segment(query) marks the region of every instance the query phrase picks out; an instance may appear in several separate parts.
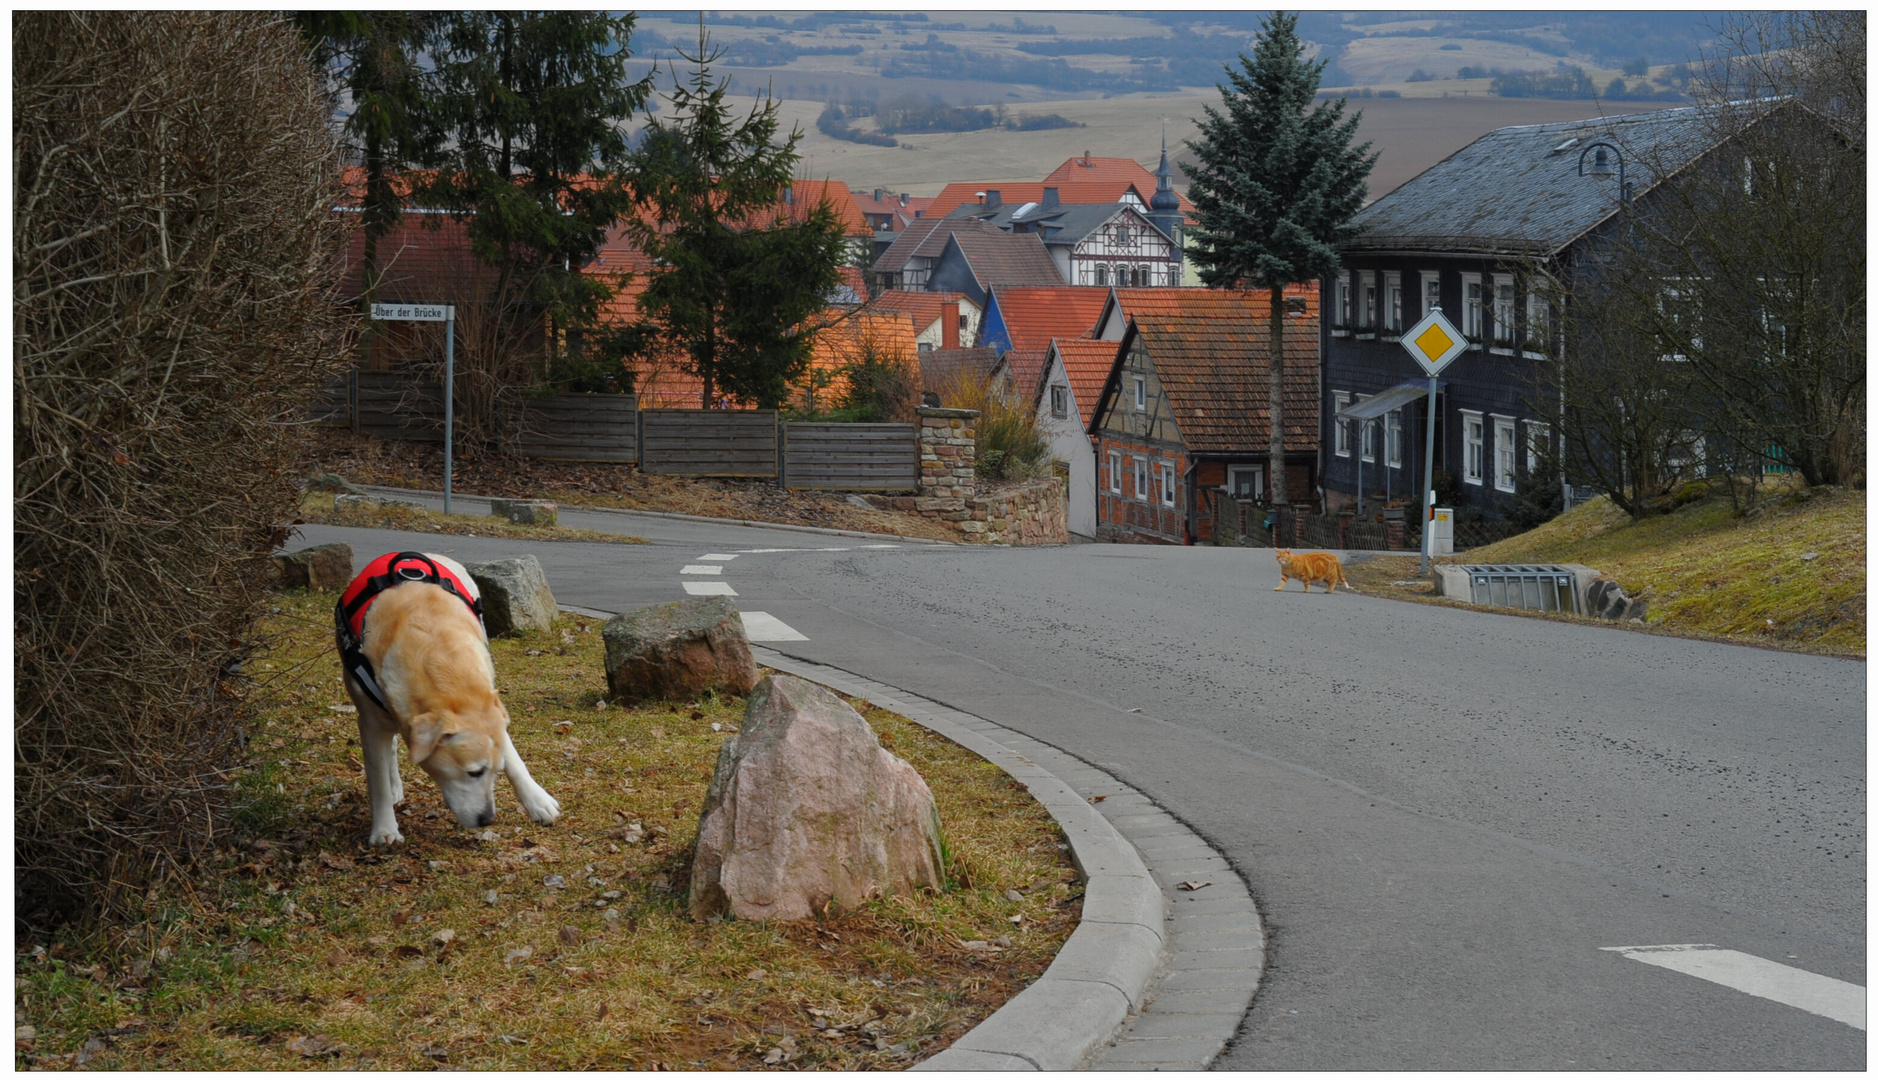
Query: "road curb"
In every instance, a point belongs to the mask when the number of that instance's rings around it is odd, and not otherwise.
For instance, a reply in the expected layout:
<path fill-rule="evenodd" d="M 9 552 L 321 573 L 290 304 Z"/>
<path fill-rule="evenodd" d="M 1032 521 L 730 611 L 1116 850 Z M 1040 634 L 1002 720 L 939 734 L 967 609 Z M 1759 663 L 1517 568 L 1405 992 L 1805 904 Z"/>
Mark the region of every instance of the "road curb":
<path fill-rule="evenodd" d="M 1210 845 L 1151 801 L 1101 770 L 997 723 L 845 671 L 753 644 L 756 661 L 887 708 L 984 757 L 1026 786 L 1064 830 L 1076 865 L 1086 878 L 1083 918 L 1043 976 L 947 1049 L 913 1067 L 917 1071 L 1062 1071 L 1075 1069 L 1192 1070 L 1206 1068 L 1232 1038 L 1257 988 L 1265 957 L 1262 926 L 1245 884 Z M 1199 969 L 1206 972 L 1204 989 L 1184 986 Z"/>
<path fill-rule="evenodd" d="M 724 518 L 656 511 L 556 503 L 559 508 L 576 512 L 642 516 L 682 521 L 712 524 L 724 524 L 862 539 L 888 540 L 937 546 L 963 546 L 953 542 L 905 536 L 743 519 Z M 366 492 L 423 497 L 441 501 L 443 492 L 423 489 L 407 489 L 376 485 L 354 485 Z M 469 499 L 487 504 L 492 496 L 453 494 L 453 501 Z"/>

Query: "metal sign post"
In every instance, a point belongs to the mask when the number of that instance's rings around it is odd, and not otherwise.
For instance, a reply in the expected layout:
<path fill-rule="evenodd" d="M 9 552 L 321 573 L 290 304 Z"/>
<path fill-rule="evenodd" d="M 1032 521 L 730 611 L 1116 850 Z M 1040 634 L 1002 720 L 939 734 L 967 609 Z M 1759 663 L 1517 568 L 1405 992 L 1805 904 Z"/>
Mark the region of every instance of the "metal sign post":
<path fill-rule="evenodd" d="M 1432 545 L 1433 517 L 1432 463 L 1434 454 L 1437 382 L 1436 375 L 1470 345 L 1435 304 L 1422 320 L 1405 332 L 1401 340 L 1404 347 L 1429 376 L 1427 436 L 1424 459 L 1424 521 L 1422 533 L 1420 572 L 1426 574 Z"/>
<path fill-rule="evenodd" d="M 449 516 L 451 510 L 453 455 L 454 306 L 429 304 L 383 304 L 375 303 L 370 306 L 372 320 L 444 322 L 446 326 L 446 365 L 443 389 L 444 409 L 444 482 L 443 491 L 444 513 Z"/>

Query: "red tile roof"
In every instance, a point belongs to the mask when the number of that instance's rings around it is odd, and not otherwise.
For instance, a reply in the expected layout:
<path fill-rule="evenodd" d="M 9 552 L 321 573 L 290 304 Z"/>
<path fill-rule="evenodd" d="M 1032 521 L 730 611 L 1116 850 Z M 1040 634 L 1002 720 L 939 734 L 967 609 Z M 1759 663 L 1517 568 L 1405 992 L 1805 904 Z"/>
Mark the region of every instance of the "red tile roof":
<path fill-rule="evenodd" d="M 1132 323 L 1171 407 L 1184 443 L 1190 452 L 1207 454 L 1264 453 L 1269 445 L 1269 316 L 1223 314 L 1208 301 L 1187 311 L 1134 315 Z M 1285 443 L 1288 449 L 1300 450 L 1315 446 L 1318 439 L 1318 336 L 1315 318 L 1293 318 L 1286 321 L 1286 370 L 1284 386 Z"/>
<path fill-rule="evenodd" d="M 1261 289 L 1235 290 L 1186 287 L 1160 287 L 1156 288 L 1119 288 L 1112 290 L 1112 300 L 1105 305 L 1091 332 L 1096 333 L 1114 318 L 1117 307 L 1125 329 L 1125 320 L 1139 314 L 1217 311 L 1227 314 L 1249 311 L 1256 317 L 1267 317 L 1269 312 L 1269 291 Z M 1286 287 L 1286 298 L 1303 299 L 1305 306 L 1303 317 L 1316 318 L 1319 310 L 1318 285 L 1314 282 Z"/>
<path fill-rule="evenodd" d="M 1049 288 L 1027 288 L 1001 287 L 996 290 L 995 301 L 1010 339 L 1012 350 L 1037 351 L 1047 349 L 1051 338 L 1084 337 L 1092 330 L 1108 299 L 1108 290 L 1100 287 L 1082 286 L 1060 286 Z"/>
<path fill-rule="evenodd" d="M 949 384 L 956 378 L 963 376 L 976 380 L 988 378 L 996 369 L 999 359 L 997 351 L 991 348 L 930 349 L 919 357 L 922 392 L 944 394 L 951 389 Z"/>
<path fill-rule="evenodd" d="M 1073 338 L 1057 338 L 1052 341 L 1052 347 L 1062 363 L 1085 429 L 1089 426 L 1104 384 L 1114 365 L 1118 351 L 1118 342 Z M 1042 391 L 1042 378 L 1039 374 L 1038 393 Z"/>
<path fill-rule="evenodd" d="M 472 254 L 465 222 L 442 214 L 407 214 L 377 242 L 376 261 L 380 276 L 376 296 L 377 302 L 486 303 L 495 288 L 497 272 Z M 353 229 L 342 258 L 339 296 L 347 302 L 357 302 L 364 288 L 364 230 Z"/>
<path fill-rule="evenodd" d="M 1044 202 L 1044 187 L 1057 187 L 1059 202 L 1073 205 L 1118 203 L 1123 201 L 1123 195 L 1133 188 L 1136 196 L 1145 206 L 1156 190 L 1151 176 L 1144 189 L 1137 184 L 1107 180 L 1081 181 L 1060 184 L 1044 182 L 992 181 L 948 184 L 934 200 L 927 212 L 927 217 L 942 217 L 960 206 L 979 202 L 977 192 L 997 190 L 1002 205 L 1017 206 L 1027 202 Z"/>
<path fill-rule="evenodd" d="M 848 390 L 847 367 L 861 361 L 870 351 L 874 356 L 895 360 L 910 371 L 919 362 L 912 321 L 903 312 L 858 312 L 834 319 L 814 332 L 809 371 L 820 376 L 825 385 L 815 390 L 815 408 L 821 411 L 836 406 Z M 808 406 L 808 378 L 803 378 L 792 389 L 791 400 L 800 407 Z"/>
<path fill-rule="evenodd" d="M 1048 361 L 1049 351 L 1047 347 L 1042 349 L 1026 350 L 1013 349 L 1006 352 L 1001 361 L 1006 371 L 1012 390 L 1027 398 L 1034 396 L 1034 390 L 1040 383 Z"/>
<path fill-rule="evenodd" d="M 942 316 L 942 304 L 949 302 L 969 302 L 961 292 L 930 292 L 906 290 L 885 290 L 872 300 L 872 307 L 882 311 L 897 311 L 910 315 L 916 332 L 923 331 Z"/>
<path fill-rule="evenodd" d="M 1048 175 L 1042 182 L 1053 185 L 1097 183 L 1132 185 L 1145 204 L 1158 189 L 1158 180 L 1151 170 L 1133 159 L 1127 158 L 1095 157 L 1085 151 L 1085 155 L 1069 159 Z M 1193 208 L 1190 202 L 1176 190 L 1182 212 L 1191 214 Z"/>

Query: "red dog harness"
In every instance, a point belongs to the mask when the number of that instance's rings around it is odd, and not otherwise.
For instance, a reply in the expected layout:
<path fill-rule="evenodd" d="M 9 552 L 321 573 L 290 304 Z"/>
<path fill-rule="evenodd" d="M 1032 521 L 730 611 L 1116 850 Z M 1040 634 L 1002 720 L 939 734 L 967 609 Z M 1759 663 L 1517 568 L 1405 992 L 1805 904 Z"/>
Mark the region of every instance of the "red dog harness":
<path fill-rule="evenodd" d="M 342 594 L 335 607 L 336 628 L 343 669 L 352 675 L 375 703 L 389 711 L 389 707 L 376 681 L 373 667 L 362 651 L 363 625 L 366 612 L 376 596 L 393 587 L 408 582 L 425 582 L 437 585 L 461 599 L 480 623 L 483 617 L 483 607 L 470 588 L 458 576 L 421 553 L 408 551 L 382 555 L 367 565 Z"/>

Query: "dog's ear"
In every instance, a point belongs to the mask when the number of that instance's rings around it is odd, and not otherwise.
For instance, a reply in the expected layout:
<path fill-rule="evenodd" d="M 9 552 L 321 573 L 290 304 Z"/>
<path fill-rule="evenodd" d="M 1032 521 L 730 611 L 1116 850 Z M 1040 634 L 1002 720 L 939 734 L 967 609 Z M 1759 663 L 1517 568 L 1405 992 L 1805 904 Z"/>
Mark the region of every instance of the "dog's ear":
<path fill-rule="evenodd" d="M 445 729 L 442 716 L 436 713 L 424 713 L 414 717 L 411 723 L 409 746 L 411 764 L 420 765 L 434 753 L 440 744 L 454 733 Z"/>

